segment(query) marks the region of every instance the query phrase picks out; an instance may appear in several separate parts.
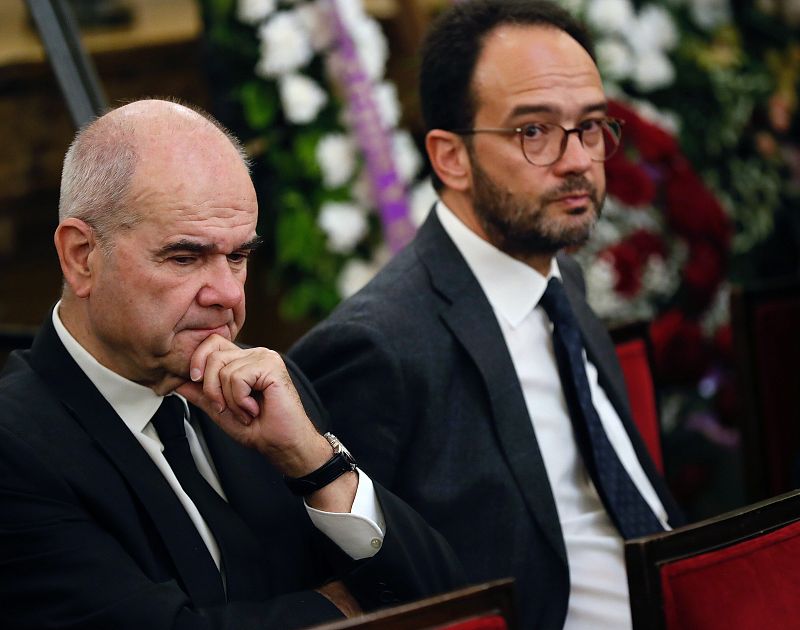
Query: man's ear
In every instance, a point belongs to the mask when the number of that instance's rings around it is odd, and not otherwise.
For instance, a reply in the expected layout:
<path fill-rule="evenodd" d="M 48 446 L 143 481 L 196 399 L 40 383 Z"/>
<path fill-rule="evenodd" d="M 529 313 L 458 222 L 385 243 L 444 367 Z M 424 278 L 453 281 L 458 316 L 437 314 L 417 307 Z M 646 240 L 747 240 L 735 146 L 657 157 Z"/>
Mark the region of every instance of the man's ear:
<path fill-rule="evenodd" d="M 85 222 L 76 218 L 67 218 L 58 225 L 54 235 L 54 241 L 65 280 L 75 295 L 82 298 L 88 297 L 91 292 L 93 259 L 98 255 L 102 255 L 94 230 Z"/>
<path fill-rule="evenodd" d="M 432 166 L 437 175 L 448 188 L 462 192 L 468 190 L 471 185 L 471 167 L 468 153 L 462 137 L 454 133 L 438 129 L 433 129 L 427 133 L 425 140 L 426 148 Z"/>

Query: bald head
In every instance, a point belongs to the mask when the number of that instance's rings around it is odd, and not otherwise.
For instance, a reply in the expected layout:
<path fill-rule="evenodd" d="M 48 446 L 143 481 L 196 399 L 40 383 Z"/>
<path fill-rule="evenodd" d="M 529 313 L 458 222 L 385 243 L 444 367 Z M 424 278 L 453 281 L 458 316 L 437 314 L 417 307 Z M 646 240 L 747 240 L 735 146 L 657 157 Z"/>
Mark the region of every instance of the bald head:
<path fill-rule="evenodd" d="M 244 150 L 238 140 L 207 113 L 176 101 L 149 99 L 133 102 L 113 110 L 90 123 L 79 131 L 68 150 L 63 164 L 59 206 L 59 221 L 72 217 L 80 219 L 91 226 L 104 246 L 110 247 L 111 237 L 116 231 L 134 226 L 141 218 L 128 202 L 137 167 L 143 162 L 160 155 L 162 159 L 178 148 L 177 154 L 190 153 L 193 145 L 211 146 L 217 152 L 230 153 L 233 159 L 240 159 L 247 166 Z"/>

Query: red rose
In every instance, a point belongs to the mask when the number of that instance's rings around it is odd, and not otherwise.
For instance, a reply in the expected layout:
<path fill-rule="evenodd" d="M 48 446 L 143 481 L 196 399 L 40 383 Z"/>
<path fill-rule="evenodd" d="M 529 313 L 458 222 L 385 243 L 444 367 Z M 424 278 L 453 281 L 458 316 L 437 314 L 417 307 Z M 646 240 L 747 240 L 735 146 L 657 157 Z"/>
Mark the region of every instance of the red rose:
<path fill-rule="evenodd" d="M 606 163 L 606 170 L 607 192 L 626 205 L 635 207 L 650 205 L 654 199 L 656 194 L 656 189 L 654 181 L 643 168 L 627 160 L 622 153 L 618 153 Z"/>
<path fill-rule="evenodd" d="M 660 127 L 644 119 L 632 109 L 616 101 L 610 101 L 608 110 L 609 116 L 621 119 L 625 121 L 623 128 L 623 142 L 625 146 L 634 147 L 644 160 L 653 163 L 666 162 L 678 155 L 679 151 L 677 140 L 669 133 Z"/>
<path fill-rule="evenodd" d="M 693 303 L 701 308 L 707 306 L 713 297 L 715 292 L 725 273 L 725 262 L 723 254 L 713 245 L 704 241 L 695 241 L 690 243 L 689 257 L 683 270 L 684 284 Z"/>
<path fill-rule="evenodd" d="M 607 249 L 601 256 L 611 260 L 617 275 L 614 289 L 622 295 L 630 297 L 636 294 L 641 286 L 642 264 L 639 252 L 629 243 L 622 241 Z"/>
<path fill-rule="evenodd" d="M 664 259 L 666 253 L 666 249 L 663 240 L 659 235 L 644 229 L 640 229 L 628 236 L 626 240 L 640 253 L 643 262 L 653 255 L 657 255 Z"/>
<path fill-rule="evenodd" d="M 663 383 L 696 383 L 705 373 L 710 365 L 711 355 L 708 345 L 697 322 L 687 319 L 681 310 L 672 309 L 656 319 L 650 326 L 650 332 L 653 345 L 657 376 Z"/>
<path fill-rule="evenodd" d="M 726 250 L 730 241 L 731 231 L 730 221 L 719 203 L 694 172 L 684 163 L 675 169 L 672 175 L 666 182 L 666 216 L 669 223 L 676 232 L 690 239 L 710 239 Z"/>

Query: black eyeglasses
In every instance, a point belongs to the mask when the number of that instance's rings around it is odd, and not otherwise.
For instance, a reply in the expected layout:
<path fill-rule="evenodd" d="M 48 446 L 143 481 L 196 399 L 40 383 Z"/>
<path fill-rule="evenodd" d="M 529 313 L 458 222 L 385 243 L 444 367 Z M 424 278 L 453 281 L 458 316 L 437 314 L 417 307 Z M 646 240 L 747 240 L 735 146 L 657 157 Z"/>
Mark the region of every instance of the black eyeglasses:
<path fill-rule="evenodd" d="M 567 129 L 557 124 L 547 123 L 531 123 L 517 128 L 479 128 L 456 130 L 452 132 L 462 135 L 481 133 L 516 134 L 520 137 L 520 144 L 523 155 L 529 163 L 539 166 L 549 166 L 558 161 L 563 155 L 567 146 L 569 134 L 576 133 L 584 149 L 592 161 L 601 162 L 613 156 L 619 146 L 624 120 L 608 117 L 584 120 L 577 128 Z"/>

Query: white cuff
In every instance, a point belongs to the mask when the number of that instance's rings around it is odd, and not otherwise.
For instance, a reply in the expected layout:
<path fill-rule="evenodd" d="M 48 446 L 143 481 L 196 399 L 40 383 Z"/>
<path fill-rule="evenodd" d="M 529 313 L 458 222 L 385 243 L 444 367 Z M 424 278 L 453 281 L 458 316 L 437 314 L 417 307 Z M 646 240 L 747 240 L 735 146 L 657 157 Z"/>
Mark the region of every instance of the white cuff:
<path fill-rule="evenodd" d="M 380 550 L 385 534 L 384 517 L 371 480 L 364 472 L 357 469 L 359 480 L 352 508 L 350 513 L 334 513 L 317 510 L 305 504 L 306 509 L 314 525 L 354 560 L 358 560 L 372 557 Z"/>

